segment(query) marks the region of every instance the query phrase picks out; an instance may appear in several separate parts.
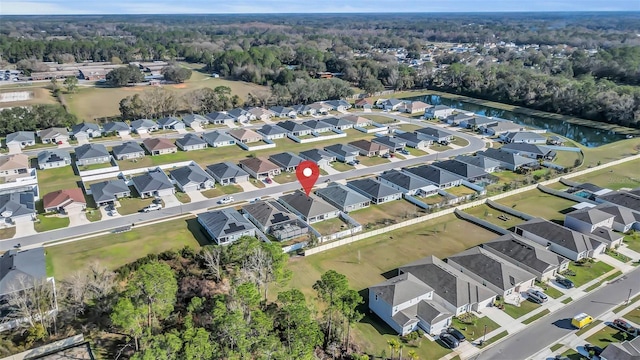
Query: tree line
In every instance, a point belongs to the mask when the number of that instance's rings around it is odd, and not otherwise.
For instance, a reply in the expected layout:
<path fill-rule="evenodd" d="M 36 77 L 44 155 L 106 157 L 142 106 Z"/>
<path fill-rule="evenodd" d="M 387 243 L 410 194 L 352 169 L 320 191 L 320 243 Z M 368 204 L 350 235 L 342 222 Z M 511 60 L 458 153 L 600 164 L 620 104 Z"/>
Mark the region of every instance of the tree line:
<path fill-rule="evenodd" d="M 76 124 L 78 120 L 76 116 L 67 112 L 61 105 L 41 105 L 43 104 L 23 107 L 14 107 L 7 109 L 0 110 L 0 132 L 3 136 L 18 131 L 33 131 L 53 127 L 60 127 L 67 128 Z"/>
<path fill-rule="evenodd" d="M 360 358 L 351 340 L 351 327 L 363 317 L 357 308 L 364 302 L 356 290 L 351 289 L 345 276 L 332 270 L 325 272 L 313 285 L 313 290 L 322 310 L 315 310 L 309 305 L 307 296 L 298 289 L 283 290 L 271 297 L 269 287 L 277 283 L 282 289 L 291 275 L 286 266 L 288 257 L 278 245 L 260 242 L 256 239 L 246 237 L 229 246 L 206 246 L 197 252 L 189 248 L 149 256 L 111 272 L 95 263 L 65 279 L 58 279 L 58 313 L 47 314 L 53 303 L 52 283 L 43 282 L 22 292 L 10 293 L 4 306 L 12 309 L 6 320 L 26 318 L 17 331 L 0 339 L 0 354 L 12 353 L 77 332 L 91 333 L 94 343 L 111 358 L 183 360 L 236 359 L 311 359 L 322 353 L 335 358 L 351 353 Z M 103 348 L 102 338 L 116 338 L 117 347 Z"/>

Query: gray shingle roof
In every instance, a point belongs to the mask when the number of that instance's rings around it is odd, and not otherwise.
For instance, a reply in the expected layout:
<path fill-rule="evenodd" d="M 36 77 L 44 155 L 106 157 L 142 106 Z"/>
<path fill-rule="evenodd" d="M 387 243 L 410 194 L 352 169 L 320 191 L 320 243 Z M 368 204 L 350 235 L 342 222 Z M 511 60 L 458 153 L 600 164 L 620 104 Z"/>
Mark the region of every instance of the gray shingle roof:
<path fill-rule="evenodd" d="M 395 184 L 404 189 L 411 190 L 415 190 L 429 186 L 433 186 L 432 184 L 424 179 L 411 174 L 405 172 L 394 169 L 383 172 L 379 177 L 388 181 Z"/>
<path fill-rule="evenodd" d="M 461 162 L 467 163 L 484 169 L 495 168 L 499 167 L 500 163 L 494 159 L 482 156 L 478 156 L 476 155 L 472 156 L 468 155 L 458 155 L 455 159 Z"/>
<path fill-rule="evenodd" d="M 628 192 L 620 191 L 614 191 L 598 197 L 599 199 L 628 208 L 636 212 L 640 212 L 640 197 Z"/>
<path fill-rule="evenodd" d="M 205 182 L 208 180 L 214 181 L 212 177 L 196 164 L 192 163 L 192 164 L 172 170 L 170 172 L 171 177 L 178 183 L 182 186 L 184 186 L 192 183 L 196 184 L 200 184 Z"/>
<path fill-rule="evenodd" d="M 126 193 L 131 191 L 123 179 L 116 179 L 92 184 L 90 188 L 92 196 L 96 202 L 114 201 L 115 197 L 115 194 Z"/>
<path fill-rule="evenodd" d="M 113 154 L 116 156 L 127 154 L 144 153 L 144 149 L 140 146 L 140 144 L 134 141 L 126 141 L 119 145 L 113 146 L 112 149 Z"/>
<path fill-rule="evenodd" d="M 83 122 L 72 126 L 71 131 L 72 134 L 76 134 L 80 132 L 92 131 L 96 132 L 100 132 L 100 128 L 97 124 L 93 123 L 87 123 Z"/>
<path fill-rule="evenodd" d="M 164 172 L 159 170 L 157 171 L 150 171 L 141 175 L 134 177 L 131 179 L 136 188 L 140 192 L 144 192 L 155 191 L 173 188 L 173 185 L 167 176 Z"/>
<path fill-rule="evenodd" d="M 158 120 L 157 123 L 160 126 L 174 126 L 178 124 L 182 123 L 182 121 L 174 117 L 165 117 Z"/>
<path fill-rule="evenodd" d="M 392 307 L 406 302 L 433 291 L 432 288 L 421 281 L 416 277 L 410 273 L 404 273 L 369 288 L 369 291 L 372 292 Z"/>
<path fill-rule="evenodd" d="M 359 150 L 353 146 L 346 144 L 334 144 L 323 148 L 326 150 L 324 151 L 332 152 L 339 155 L 344 156 L 352 156 L 357 155 L 359 154 Z"/>
<path fill-rule="evenodd" d="M 208 173 L 218 180 L 233 178 L 241 176 L 248 176 L 248 173 L 242 169 L 237 165 L 230 162 L 223 162 L 210 165 L 206 167 Z"/>
<path fill-rule="evenodd" d="M 415 133 L 409 132 L 404 132 L 402 133 L 396 133 L 395 136 L 396 138 L 401 139 L 407 142 L 408 143 L 415 143 L 417 144 L 423 142 L 428 142 L 432 140 L 426 139 L 422 136 Z"/>
<path fill-rule="evenodd" d="M 210 131 L 212 132 L 203 133 L 202 138 L 208 142 L 213 144 L 214 143 L 224 142 L 235 141 L 235 139 L 226 133 L 222 131 Z"/>
<path fill-rule="evenodd" d="M 312 161 L 319 162 L 322 160 L 327 159 L 335 159 L 335 156 L 322 149 L 312 149 L 300 152 L 300 156 L 304 158 L 308 159 Z"/>
<path fill-rule="evenodd" d="M 66 128 L 53 127 L 51 128 L 41 130 L 38 132 L 38 136 L 42 139 L 49 139 L 58 136 L 58 135 L 63 136 L 68 136 L 69 134 Z"/>
<path fill-rule="evenodd" d="M 30 214 L 35 214 L 35 201 L 33 192 L 18 192 L 20 193 L 0 194 L 0 214 L 9 215 L 6 217 L 20 216 Z"/>
<path fill-rule="evenodd" d="M 595 207 L 599 209 L 614 216 L 614 222 L 627 225 L 631 224 L 637 221 L 640 222 L 640 215 L 634 216 L 633 212 L 627 208 L 615 205 L 605 204 L 601 204 Z"/>
<path fill-rule="evenodd" d="M 157 123 L 155 121 L 148 119 L 139 119 L 131 122 L 131 128 L 136 129 L 148 129 L 152 128 L 157 127 Z"/>
<path fill-rule="evenodd" d="M 537 161 L 530 158 L 524 157 L 520 155 L 506 151 L 494 148 L 489 148 L 482 152 L 478 152 L 477 155 L 482 156 L 488 157 L 511 165 L 518 166 L 522 166 L 528 164 L 536 163 Z"/>
<path fill-rule="evenodd" d="M 85 144 L 80 146 L 79 146 L 74 149 L 76 157 L 78 160 L 95 158 L 100 157 L 109 156 L 109 153 L 104 145 L 100 144 Z"/>
<path fill-rule="evenodd" d="M 205 141 L 197 135 L 192 133 L 188 133 L 183 137 L 176 140 L 176 144 L 182 147 L 201 145 L 206 144 L 206 141 Z"/>
<path fill-rule="evenodd" d="M 201 115 L 197 114 L 190 114 L 183 117 L 182 116 L 182 120 L 186 125 L 190 125 L 195 122 L 198 123 L 208 123 L 209 121 L 207 118 Z"/>
<path fill-rule="evenodd" d="M 325 122 L 321 120 L 309 120 L 302 123 L 302 124 L 307 127 L 316 130 L 323 129 L 332 128 L 332 125 Z"/>
<path fill-rule="evenodd" d="M 306 218 L 311 218 L 333 212 L 337 211 L 337 209 L 321 199 L 312 195 L 308 196 L 304 193 L 298 190 L 293 193 L 284 195 L 279 199 L 285 202 L 299 213 Z"/>
<path fill-rule="evenodd" d="M 301 162 L 305 160 L 303 158 L 291 152 L 284 152 L 269 156 L 269 160 L 280 167 L 285 168 L 295 167 Z"/>
<path fill-rule="evenodd" d="M 260 225 L 267 228 L 276 225 L 287 223 L 297 219 L 297 216 L 289 211 L 281 204 L 274 200 L 270 200 L 266 201 L 258 201 L 252 204 L 245 205 L 242 209 L 244 213 L 250 214 Z"/>
<path fill-rule="evenodd" d="M 450 183 L 460 181 L 461 177 L 450 173 L 442 169 L 429 165 L 423 165 L 415 167 L 403 169 L 403 171 L 410 173 L 426 180 L 439 186 Z"/>
<path fill-rule="evenodd" d="M 198 214 L 198 219 L 202 225 L 208 228 L 209 232 L 213 234 L 217 238 L 222 238 L 238 232 L 243 232 L 249 229 L 255 229 L 254 225 L 235 210 L 231 208 L 224 208 L 226 209 L 216 210 Z"/>
<path fill-rule="evenodd" d="M 32 249 L 20 251 L 10 250 L 4 253 L 0 258 L 0 295 L 6 294 L 33 286 L 34 281 L 46 279 L 46 271 L 44 247 L 38 247 Z"/>
<path fill-rule="evenodd" d="M 436 139 L 453 136 L 452 132 L 445 131 L 438 128 L 429 127 L 425 127 L 416 130 L 417 133 L 423 134 Z"/>
<path fill-rule="evenodd" d="M 19 131 L 13 133 L 7 134 L 5 142 L 9 144 L 13 142 L 31 142 L 35 141 L 35 133 L 31 131 Z"/>
<path fill-rule="evenodd" d="M 272 125 L 265 125 L 256 131 L 259 133 L 265 136 L 283 134 L 287 133 L 287 130 L 284 129 L 278 126 Z"/>
<path fill-rule="evenodd" d="M 289 107 L 277 106 L 273 106 L 268 109 L 277 114 L 285 114 L 290 112 L 294 110 L 293 109 Z"/>
<path fill-rule="evenodd" d="M 566 217 L 572 217 L 583 222 L 593 225 L 599 223 L 608 219 L 614 216 L 597 208 L 584 208 L 586 209 L 581 209 L 573 211 L 567 214 L 566 213 Z"/>
<path fill-rule="evenodd" d="M 325 188 L 316 190 L 315 193 L 326 201 L 339 208 L 346 208 L 350 206 L 365 203 L 369 203 L 370 199 L 353 190 L 342 184 L 332 182 Z"/>
<path fill-rule="evenodd" d="M 48 150 L 44 150 L 38 153 L 37 156 L 38 162 L 39 164 L 52 163 L 60 161 L 66 161 L 64 160 L 70 161 L 71 157 L 68 151 L 57 149 L 52 149 Z"/>
<path fill-rule="evenodd" d="M 219 121 L 233 120 L 233 118 L 226 114 L 222 112 L 212 112 L 205 115 L 205 117 L 209 119 L 210 122 Z"/>
<path fill-rule="evenodd" d="M 308 127 L 299 123 L 289 120 L 285 121 L 279 122 L 276 125 L 290 132 L 310 131 L 311 129 Z"/>
<path fill-rule="evenodd" d="M 109 132 L 126 131 L 130 131 L 130 127 L 126 123 L 119 121 L 115 122 L 109 122 L 104 124 L 103 127 L 103 131 L 108 133 Z"/>
<path fill-rule="evenodd" d="M 484 171 L 484 169 L 479 167 L 462 162 L 454 160 L 446 160 L 433 163 L 432 165 L 439 168 L 443 169 L 452 173 L 458 175 L 467 179 L 474 179 L 488 176 L 488 173 Z"/>
<path fill-rule="evenodd" d="M 360 179 L 354 180 L 347 182 L 347 186 L 353 189 L 373 198 L 381 198 L 394 195 L 401 194 L 401 191 L 393 188 L 387 185 L 383 184 L 378 181 L 371 178 Z"/>
<path fill-rule="evenodd" d="M 322 121 L 335 127 L 353 126 L 353 123 L 347 120 L 340 118 L 331 117 L 329 118 L 323 119 Z"/>
<path fill-rule="evenodd" d="M 501 149 L 514 151 L 519 152 L 526 152 L 535 154 L 541 156 L 545 156 L 553 151 L 546 146 L 526 143 L 510 143 L 503 145 Z"/>
<path fill-rule="evenodd" d="M 406 145 L 406 141 L 402 139 L 397 138 L 388 136 L 383 136 L 379 137 L 372 138 L 372 142 L 378 143 L 393 149 L 400 147 L 401 148 L 405 146 Z"/>
<path fill-rule="evenodd" d="M 506 234 L 496 239 L 482 244 L 482 248 L 489 248 L 505 257 L 513 260 L 516 264 L 521 263 L 541 273 L 545 272 L 564 263 L 569 262 L 569 260 L 550 251 L 538 244 L 532 241 L 519 236 L 515 234 Z"/>
<path fill-rule="evenodd" d="M 578 232 L 544 219 L 539 218 L 535 218 L 522 224 L 516 225 L 516 227 L 536 235 L 545 239 L 550 242 L 554 243 L 577 253 L 593 250 L 593 242 L 594 238 L 582 233 Z"/>
<path fill-rule="evenodd" d="M 504 135 L 504 137 L 514 142 L 518 141 L 531 140 L 539 140 L 546 141 L 545 137 L 536 133 L 527 131 L 521 131 L 517 132 L 510 132 Z"/>
<path fill-rule="evenodd" d="M 235 108 L 229 111 L 228 110 L 228 115 L 236 119 L 243 115 L 247 114 L 248 112 L 245 110 L 241 108 Z"/>

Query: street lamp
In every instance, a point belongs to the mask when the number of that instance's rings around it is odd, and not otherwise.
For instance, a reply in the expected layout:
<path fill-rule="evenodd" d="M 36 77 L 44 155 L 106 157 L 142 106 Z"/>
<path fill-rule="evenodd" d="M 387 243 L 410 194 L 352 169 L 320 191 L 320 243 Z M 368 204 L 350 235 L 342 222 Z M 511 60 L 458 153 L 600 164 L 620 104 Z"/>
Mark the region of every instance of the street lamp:
<path fill-rule="evenodd" d="M 629 289 L 629 292 L 628 297 L 626 301 L 626 305 L 627 304 L 629 303 L 632 291 L 632 289 Z"/>
<path fill-rule="evenodd" d="M 482 340 L 483 342 L 483 344 L 486 338 L 487 325 L 485 323 L 484 328 L 483 340 Z"/>

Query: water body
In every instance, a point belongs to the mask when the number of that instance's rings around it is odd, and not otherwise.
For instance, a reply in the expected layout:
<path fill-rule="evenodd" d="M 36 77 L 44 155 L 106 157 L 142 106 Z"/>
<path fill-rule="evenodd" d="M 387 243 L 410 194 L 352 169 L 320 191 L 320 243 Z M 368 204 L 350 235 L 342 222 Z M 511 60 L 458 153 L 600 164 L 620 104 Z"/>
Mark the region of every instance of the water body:
<path fill-rule="evenodd" d="M 534 128 L 545 129 L 550 132 L 566 137 L 587 147 L 597 147 L 606 144 L 625 139 L 625 135 L 616 133 L 613 131 L 604 130 L 576 124 L 516 113 L 491 107 L 464 102 L 435 95 L 424 96 L 408 98 L 408 100 L 419 100 L 432 105 L 444 105 L 489 117 L 496 117 L 502 119 L 510 120 L 516 123 Z"/>

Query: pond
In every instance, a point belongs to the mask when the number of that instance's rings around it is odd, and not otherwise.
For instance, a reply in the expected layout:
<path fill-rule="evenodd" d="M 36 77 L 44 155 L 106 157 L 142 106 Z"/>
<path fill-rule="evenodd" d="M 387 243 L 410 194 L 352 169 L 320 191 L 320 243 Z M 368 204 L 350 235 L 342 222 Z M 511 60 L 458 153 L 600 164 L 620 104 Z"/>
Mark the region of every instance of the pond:
<path fill-rule="evenodd" d="M 550 132 L 566 137 L 588 147 L 595 147 L 625 139 L 625 135 L 606 130 L 598 129 L 586 126 L 521 114 L 481 105 L 474 104 L 446 98 L 436 95 L 427 95 L 425 96 L 407 98 L 407 100 L 419 100 L 432 105 L 444 105 L 489 117 L 496 117 L 502 119 L 510 120 L 516 123 L 535 128 L 545 129 Z"/>

